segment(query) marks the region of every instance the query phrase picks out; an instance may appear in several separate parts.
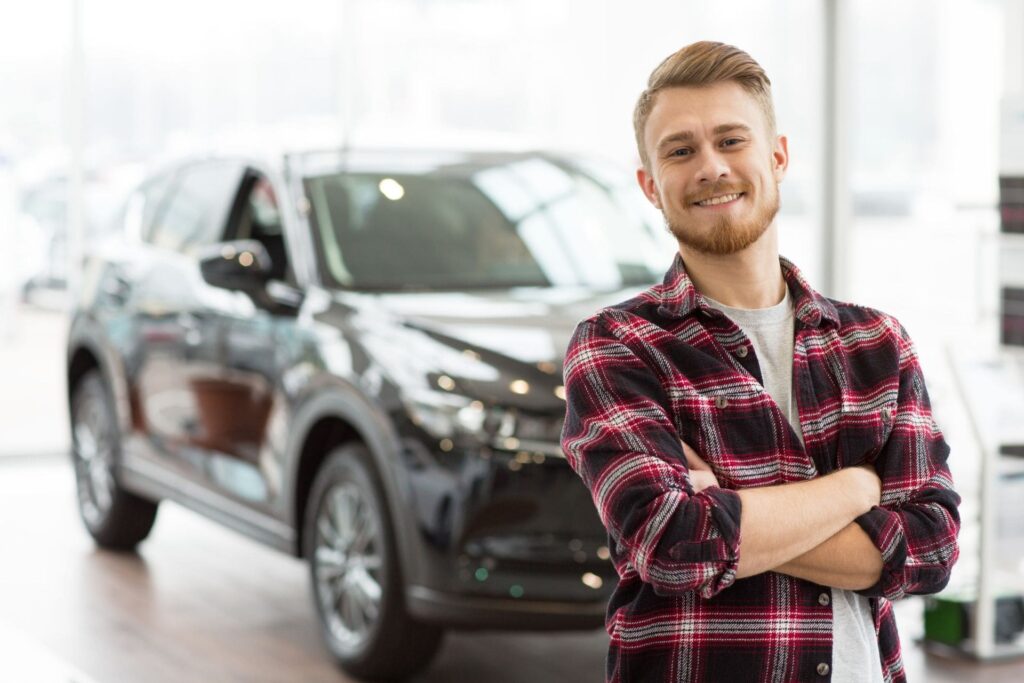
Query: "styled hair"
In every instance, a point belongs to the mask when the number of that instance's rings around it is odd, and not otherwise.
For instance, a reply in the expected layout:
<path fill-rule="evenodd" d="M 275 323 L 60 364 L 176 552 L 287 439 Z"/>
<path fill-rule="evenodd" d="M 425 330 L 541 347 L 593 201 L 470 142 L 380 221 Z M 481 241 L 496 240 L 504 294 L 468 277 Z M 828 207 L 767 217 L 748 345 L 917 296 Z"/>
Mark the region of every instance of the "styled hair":
<path fill-rule="evenodd" d="M 686 46 L 666 58 L 653 70 L 648 80 L 647 88 L 641 93 L 635 106 L 633 120 L 638 152 L 645 168 L 649 168 L 649 158 L 644 142 L 644 129 L 658 93 L 664 89 L 674 87 L 705 87 L 721 82 L 732 81 L 737 83 L 753 96 L 765 114 L 769 132 L 774 137 L 776 129 L 776 123 L 770 81 L 761 66 L 747 53 L 733 46 L 717 42 L 701 41 Z"/>

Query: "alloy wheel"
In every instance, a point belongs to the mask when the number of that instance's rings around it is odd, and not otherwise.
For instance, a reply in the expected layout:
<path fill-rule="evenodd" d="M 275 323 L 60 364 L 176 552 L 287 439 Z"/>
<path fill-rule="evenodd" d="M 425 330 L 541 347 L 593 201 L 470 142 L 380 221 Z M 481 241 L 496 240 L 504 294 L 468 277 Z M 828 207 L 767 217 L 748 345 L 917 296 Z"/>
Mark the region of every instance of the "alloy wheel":
<path fill-rule="evenodd" d="M 114 445 L 109 418 L 97 395 L 90 394 L 88 399 L 79 404 L 72 427 L 73 433 L 75 460 L 75 469 L 81 503 L 81 513 L 89 525 L 99 525 L 109 512 L 112 504 L 115 484 L 113 476 Z"/>
<path fill-rule="evenodd" d="M 349 651 L 359 650 L 370 636 L 380 617 L 382 606 L 382 536 L 375 510 L 363 491 L 351 481 L 338 481 L 325 493 L 317 516 L 314 572 L 318 595 L 328 627 L 339 646 Z"/>

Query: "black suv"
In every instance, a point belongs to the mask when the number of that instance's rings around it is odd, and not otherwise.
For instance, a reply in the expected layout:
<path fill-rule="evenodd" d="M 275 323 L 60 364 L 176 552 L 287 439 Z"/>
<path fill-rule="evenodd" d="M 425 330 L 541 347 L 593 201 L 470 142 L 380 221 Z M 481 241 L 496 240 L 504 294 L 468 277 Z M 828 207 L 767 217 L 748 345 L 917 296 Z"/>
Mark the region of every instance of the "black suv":
<path fill-rule="evenodd" d="M 595 161 L 540 153 L 350 152 L 287 154 L 273 161 L 225 158 L 184 161 L 150 178 L 131 195 L 121 216 L 125 238 L 90 246 L 70 330 L 67 373 L 79 507 L 87 531 L 105 548 L 132 549 L 149 534 L 161 500 L 172 500 L 276 548 L 309 560 L 313 593 L 325 640 L 343 668 L 357 676 L 399 679 L 429 664 L 446 628 L 585 629 L 600 627 L 615 579 L 604 529 L 587 490 L 564 460 L 558 441 L 565 408 L 561 376 L 563 351 L 578 320 L 651 284 L 666 268 L 673 248 L 664 249 L 630 178 Z"/>

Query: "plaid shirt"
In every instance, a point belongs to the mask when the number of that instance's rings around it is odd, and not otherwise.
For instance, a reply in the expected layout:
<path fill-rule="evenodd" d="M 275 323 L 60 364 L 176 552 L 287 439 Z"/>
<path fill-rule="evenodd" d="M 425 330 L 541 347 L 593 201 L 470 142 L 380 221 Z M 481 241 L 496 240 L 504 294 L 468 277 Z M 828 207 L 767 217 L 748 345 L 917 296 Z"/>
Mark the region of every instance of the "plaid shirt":
<path fill-rule="evenodd" d="M 607 681 L 828 681 L 832 658 L 831 588 L 771 571 L 736 580 L 741 541 L 739 489 L 797 482 L 870 461 L 882 480 L 881 504 L 855 519 L 880 550 L 884 565 L 878 583 L 857 593 L 869 597 L 885 681 L 905 680 L 891 600 L 942 590 L 958 555 L 959 503 L 946 462 L 949 449 L 934 421 L 914 346 L 898 320 L 873 309 L 830 300 L 813 291 L 790 261 L 779 259 L 796 308 L 793 384 L 804 442 L 802 447 L 784 414 L 765 391 L 752 345 L 738 326 L 709 305 L 693 285 L 678 254 L 662 283 L 580 322 L 570 342 L 564 368 L 567 411 L 561 442 L 569 462 L 589 489 L 608 534 L 610 553 L 620 579 L 607 608 L 606 627 L 610 640 L 606 671 Z M 711 466 L 721 486 L 693 492 L 680 440 L 690 444 Z"/>

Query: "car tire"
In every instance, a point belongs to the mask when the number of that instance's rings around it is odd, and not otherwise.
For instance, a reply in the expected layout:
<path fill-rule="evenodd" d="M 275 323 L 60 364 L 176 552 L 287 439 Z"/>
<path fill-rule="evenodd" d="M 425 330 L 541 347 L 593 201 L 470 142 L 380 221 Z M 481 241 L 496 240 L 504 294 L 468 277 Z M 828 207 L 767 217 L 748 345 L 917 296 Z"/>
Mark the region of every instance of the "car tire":
<path fill-rule="evenodd" d="M 324 640 L 338 663 L 349 674 L 365 680 L 402 680 L 427 667 L 441 646 L 444 633 L 443 628 L 415 621 L 406 611 L 401 570 L 392 520 L 368 450 L 362 444 L 348 444 L 331 451 L 316 474 L 306 509 L 304 524 L 304 554 L 309 562 L 312 592 Z"/>
<path fill-rule="evenodd" d="M 84 375 L 74 388 L 71 401 L 72 460 L 74 466 L 79 514 L 88 532 L 99 546 L 113 550 L 132 550 L 149 535 L 155 521 L 158 503 L 140 497 L 123 489 L 116 480 L 116 467 L 121 457 L 121 439 L 109 391 L 99 371 L 91 370 Z"/>

